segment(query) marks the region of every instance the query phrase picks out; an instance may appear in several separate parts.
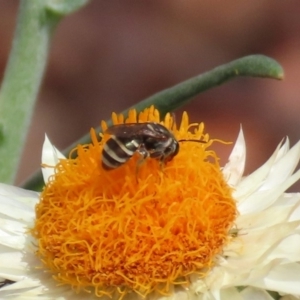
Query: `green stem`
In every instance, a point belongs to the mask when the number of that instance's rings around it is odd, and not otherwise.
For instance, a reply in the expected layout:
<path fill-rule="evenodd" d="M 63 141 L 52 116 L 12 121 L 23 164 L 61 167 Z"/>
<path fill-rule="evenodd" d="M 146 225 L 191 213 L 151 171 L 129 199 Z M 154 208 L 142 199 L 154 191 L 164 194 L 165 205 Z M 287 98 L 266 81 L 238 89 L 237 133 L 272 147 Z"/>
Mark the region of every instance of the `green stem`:
<path fill-rule="evenodd" d="M 22 0 L 20 4 L 16 30 L 14 36 L 12 48 L 0 92 L 0 182 L 12 183 L 15 177 L 20 158 L 27 133 L 38 92 L 44 72 L 47 60 L 50 40 L 53 30 L 60 18 L 51 13 L 46 8 L 43 0 Z"/>

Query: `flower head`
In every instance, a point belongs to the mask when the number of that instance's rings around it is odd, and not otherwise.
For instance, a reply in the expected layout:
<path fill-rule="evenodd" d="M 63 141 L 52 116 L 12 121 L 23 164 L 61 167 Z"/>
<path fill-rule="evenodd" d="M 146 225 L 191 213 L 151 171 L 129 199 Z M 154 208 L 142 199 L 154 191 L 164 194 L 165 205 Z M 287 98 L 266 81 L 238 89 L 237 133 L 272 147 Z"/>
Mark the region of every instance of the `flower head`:
<path fill-rule="evenodd" d="M 173 160 L 162 166 L 157 159 L 146 159 L 136 172 L 139 159 L 138 153 L 131 159 L 115 170 L 108 171 L 101 167 L 101 157 L 107 139 L 106 135 L 99 141 L 94 130 L 91 131 L 92 143 L 88 145 L 80 145 L 76 148 L 77 158 L 62 159 L 55 167 L 53 174 L 41 195 L 41 200 L 36 209 L 36 220 L 33 232 L 38 241 L 38 255 L 59 281 L 83 289 L 94 288 L 97 296 L 117 294 L 122 295 L 132 291 L 144 296 L 153 291 L 169 295 L 171 285 L 188 285 L 190 274 L 198 274 L 199 278 L 204 277 L 214 264 L 216 255 L 221 253 L 224 246 L 229 240 L 228 232 L 237 216 L 236 204 L 231 195 L 233 190 L 228 186 L 220 169 L 217 156 L 209 147 L 213 141 L 203 133 L 203 124 L 189 124 L 188 117 L 185 113 L 180 126 L 177 130 L 169 114 L 162 123 L 167 129 L 172 130 L 177 139 L 205 139 L 206 143 L 187 142 L 180 145 L 180 151 Z M 125 121 L 122 115 L 113 117 L 114 124 L 130 123 L 161 122 L 158 113 L 153 107 L 138 116 L 133 110 Z M 102 127 L 105 132 L 106 126 L 103 122 Z"/>
<path fill-rule="evenodd" d="M 181 123 L 178 129 L 169 114 L 161 121 L 158 113 L 153 107 L 138 115 L 132 110 L 126 120 L 121 116 L 113 115 L 113 124 L 153 122 L 160 123 L 173 133 L 177 140 L 200 140 L 205 142 L 181 142 L 178 154 L 170 161 L 160 161 L 154 158 L 141 159 L 138 151 L 125 163 L 113 170 L 104 170 L 101 161 L 103 147 L 111 136 L 106 134 L 99 136 L 91 129 L 92 144 L 80 145 L 75 149 L 78 158 L 65 158 L 46 140 L 43 151 L 43 171 L 46 185 L 41 195 L 20 189 L 0 184 L 0 285 L 0 299 L 7 299 L 105 299 L 142 299 L 145 295 L 147 300 L 166 299 L 179 300 L 258 299 L 271 299 L 266 290 L 276 291 L 291 297 L 300 296 L 299 272 L 300 250 L 300 194 L 284 193 L 300 177 L 300 171 L 293 173 L 300 157 L 300 143 L 289 149 L 288 140 L 279 146 L 269 160 L 260 168 L 248 176 L 242 178 L 245 161 L 245 142 L 241 131 L 227 165 L 221 169 L 216 153 L 210 149 L 214 140 L 203 132 L 203 124 L 189 124 L 187 113 L 183 115 Z M 103 121 L 102 128 L 106 130 L 107 126 Z"/>

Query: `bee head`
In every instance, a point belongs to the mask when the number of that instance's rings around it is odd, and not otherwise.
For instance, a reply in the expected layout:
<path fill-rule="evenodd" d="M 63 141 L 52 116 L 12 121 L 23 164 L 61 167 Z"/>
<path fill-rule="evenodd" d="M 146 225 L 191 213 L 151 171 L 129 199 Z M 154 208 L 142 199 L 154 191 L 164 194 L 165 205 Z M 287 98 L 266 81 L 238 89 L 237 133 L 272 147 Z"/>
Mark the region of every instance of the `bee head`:
<path fill-rule="evenodd" d="M 175 139 L 173 139 L 172 143 L 167 147 L 166 148 L 164 152 L 164 156 L 166 161 L 170 161 L 171 160 L 178 154 L 179 150 L 179 144 L 177 140 Z"/>

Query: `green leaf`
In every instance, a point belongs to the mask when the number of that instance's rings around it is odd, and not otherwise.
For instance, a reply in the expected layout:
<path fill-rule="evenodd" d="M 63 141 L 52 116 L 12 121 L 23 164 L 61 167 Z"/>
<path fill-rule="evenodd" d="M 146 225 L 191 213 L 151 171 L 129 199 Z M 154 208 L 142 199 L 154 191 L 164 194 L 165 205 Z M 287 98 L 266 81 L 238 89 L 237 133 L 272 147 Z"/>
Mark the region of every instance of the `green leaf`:
<path fill-rule="evenodd" d="M 0 124 L 0 148 L 2 144 L 4 139 L 4 127 L 1 121 Z"/>
<path fill-rule="evenodd" d="M 191 100 L 192 98 L 200 93 L 240 76 L 249 77 L 257 77 L 279 79 L 277 80 L 283 79 L 284 73 L 282 68 L 274 59 L 261 55 L 253 55 L 245 57 L 233 61 L 229 63 L 218 67 L 210 71 L 187 80 L 179 84 L 158 93 L 148 98 L 133 107 L 140 111 L 147 107 L 154 105 L 160 112 L 162 116 L 169 112 L 179 108 L 180 107 Z"/>
<path fill-rule="evenodd" d="M 89 2 L 89 0 L 48 0 L 46 3 L 46 8 L 51 12 L 55 14 L 63 16 L 66 15 L 70 14 L 76 11 Z"/>
<path fill-rule="evenodd" d="M 29 127 L 33 110 L 46 65 L 53 32 L 59 22 L 65 14 L 71 13 L 87 3 L 87 0 L 21 0 L 19 9 L 17 23 L 11 50 L 0 91 L 0 169 L 0 182 L 13 183 L 17 171 L 27 132 Z"/>
<path fill-rule="evenodd" d="M 168 112 L 175 110 L 191 100 L 195 96 L 200 93 L 216 86 L 218 86 L 234 78 L 242 76 L 253 77 L 257 77 L 277 79 L 283 79 L 283 69 L 274 59 L 261 55 L 251 55 L 233 61 L 229 63 L 218 67 L 210 71 L 187 80 L 172 87 L 164 90 L 140 102 L 134 106 L 122 112 L 126 117 L 129 110 L 134 108 L 139 112 L 152 105 L 154 105 L 160 112 L 162 117 Z M 43 184 L 42 176 L 40 171 L 37 171 L 28 181 L 24 183 L 23 187 L 29 189 L 39 190 L 42 188 Z M 79 144 L 83 144 L 90 143 L 90 135 L 87 134 L 62 152 L 67 156 L 71 150 Z M 99 127 L 95 129 L 100 133 L 100 128 Z M 111 125 L 111 119 L 106 124 Z"/>
<path fill-rule="evenodd" d="M 278 292 L 271 291 L 267 291 L 268 294 L 275 300 L 280 300 L 282 298 L 279 294 Z"/>
<path fill-rule="evenodd" d="M 0 182 L 12 183 L 17 172 L 18 166 L 31 118 L 38 92 L 43 76 L 47 60 L 49 47 L 53 31 L 58 22 L 58 18 L 54 18 L 47 15 L 42 1 L 30 0 L 22 0 L 20 5 L 15 33 L 9 58 L 6 68 L 0 92 L 0 121 L 1 125 L 0 166 Z"/>

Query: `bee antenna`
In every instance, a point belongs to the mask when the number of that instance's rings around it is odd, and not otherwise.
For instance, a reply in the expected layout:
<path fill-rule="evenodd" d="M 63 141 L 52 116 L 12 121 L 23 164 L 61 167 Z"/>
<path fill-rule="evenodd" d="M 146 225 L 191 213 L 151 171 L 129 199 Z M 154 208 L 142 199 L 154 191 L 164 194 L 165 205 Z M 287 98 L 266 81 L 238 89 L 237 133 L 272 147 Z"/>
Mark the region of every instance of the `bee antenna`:
<path fill-rule="evenodd" d="M 204 143 L 208 143 L 205 141 L 193 139 L 181 139 L 177 141 L 180 142 L 193 142 Z"/>

